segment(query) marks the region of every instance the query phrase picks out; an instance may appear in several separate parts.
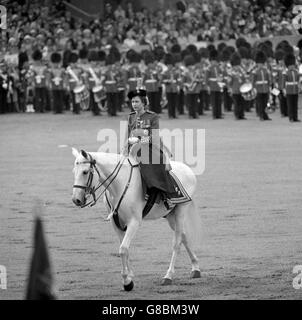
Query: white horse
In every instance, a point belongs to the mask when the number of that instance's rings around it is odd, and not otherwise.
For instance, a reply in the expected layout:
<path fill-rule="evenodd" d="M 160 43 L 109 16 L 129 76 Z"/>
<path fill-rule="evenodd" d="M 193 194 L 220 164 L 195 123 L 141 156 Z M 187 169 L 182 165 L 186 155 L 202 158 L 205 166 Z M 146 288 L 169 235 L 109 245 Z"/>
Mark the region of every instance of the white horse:
<path fill-rule="evenodd" d="M 95 204 L 99 197 L 103 194 L 105 195 L 104 200 L 110 213 L 109 217 L 111 221 L 120 241 L 119 253 L 122 260 L 122 274 L 124 289 L 128 291 L 132 290 L 134 285 L 133 280 L 134 275 L 129 264 L 129 248 L 132 240 L 142 222 L 142 214 L 146 201 L 143 194 L 142 184 L 140 170 L 135 159 L 130 156 L 126 158 L 122 155 L 109 153 L 95 152 L 88 153 L 82 150 L 80 152 L 73 148 L 72 152 L 75 157 L 74 172 L 74 182 L 72 200 L 76 206 L 84 207 L 88 205 L 86 200 L 92 195 L 93 199 L 90 203 L 91 205 Z M 151 210 L 143 220 L 165 217 L 174 232 L 173 247 L 173 252 L 169 267 L 163 279 L 162 284 L 167 285 L 172 284 L 172 280 L 175 270 L 175 261 L 183 242 L 191 261 L 192 267 L 191 278 L 200 278 L 200 270 L 197 258 L 193 250 L 192 246 L 197 237 L 200 233 L 200 220 L 199 216 L 195 211 L 193 200 L 189 202 L 178 204 L 168 212 L 162 201 L 158 204 L 155 203 Z M 172 171 L 178 178 L 191 198 L 191 200 L 196 187 L 196 177 L 190 168 L 183 163 L 171 161 Z M 97 196 L 100 189 L 104 192 Z M 117 210 L 118 214 L 114 214 Z"/>

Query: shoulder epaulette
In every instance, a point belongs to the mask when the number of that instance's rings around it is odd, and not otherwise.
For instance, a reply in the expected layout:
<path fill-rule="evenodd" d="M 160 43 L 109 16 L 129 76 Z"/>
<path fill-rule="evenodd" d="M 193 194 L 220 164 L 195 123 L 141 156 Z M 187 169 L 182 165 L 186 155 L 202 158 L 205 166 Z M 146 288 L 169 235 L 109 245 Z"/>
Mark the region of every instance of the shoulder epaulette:
<path fill-rule="evenodd" d="M 136 112 L 134 110 L 132 113 L 131 111 L 129 115 L 135 114 Z"/>

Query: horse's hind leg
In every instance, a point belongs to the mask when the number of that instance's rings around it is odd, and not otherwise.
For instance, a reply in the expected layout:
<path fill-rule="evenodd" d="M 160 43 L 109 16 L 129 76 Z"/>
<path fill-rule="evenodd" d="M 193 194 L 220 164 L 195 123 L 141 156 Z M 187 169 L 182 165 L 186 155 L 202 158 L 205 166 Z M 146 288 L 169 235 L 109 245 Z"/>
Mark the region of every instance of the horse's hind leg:
<path fill-rule="evenodd" d="M 167 285 L 172 284 L 172 278 L 175 272 L 175 264 L 178 253 L 179 255 L 182 240 L 182 236 L 181 236 L 184 231 L 184 213 L 182 209 L 181 211 L 181 207 L 177 206 L 174 210 L 174 214 L 167 217 L 169 223 L 172 229 L 174 229 L 173 246 L 173 251 L 172 256 L 169 267 L 167 271 L 165 276 L 164 276 L 162 284 Z"/>
<path fill-rule="evenodd" d="M 198 259 L 192 248 L 192 244 L 190 240 L 187 236 L 185 231 L 183 229 L 183 231 L 181 235 L 182 242 L 184 245 L 189 256 L 191 261 L 192 267 L 191 277 L 194 278 L 199 278 L 200 276 L 200 269 Z M 172 230 L 175 232 L 176 223 L 176 219 L 174 214 L 172 213 L 166 217 L 169 224 Z M 195 208 L 191 209 L 194 210 L 194 209 Z M 188 213 L 189 212 L 185 213 L 188 214 Z"/>

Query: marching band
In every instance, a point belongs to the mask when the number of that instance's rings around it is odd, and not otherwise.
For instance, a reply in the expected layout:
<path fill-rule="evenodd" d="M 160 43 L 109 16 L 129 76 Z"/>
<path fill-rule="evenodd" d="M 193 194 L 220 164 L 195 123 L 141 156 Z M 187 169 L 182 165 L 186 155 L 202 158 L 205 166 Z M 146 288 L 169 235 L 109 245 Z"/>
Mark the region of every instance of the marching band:
<path fill-rule="evenodd" d="M 89 109 L 95 116 L 106 112 L 111 116 L 115 116 L 126 106 L 131 107 L 126 95 L 137 88 L 144 88 L 147 92 L 150 110 L 160 114 L 163 108 L 167 107 L 169 119 L 177 118 L 177 114 L 183 114 L 185 105 L 190 118 L 197 118 L 211 107 L 213 119 L 223 118 L 222 105 L 227 112 L 233 110 L 235 119 L 245 119 L 245 113 L 255 106 L 260 120 L 270 120 L 267 113 L 269 105 L 278 98 L 281 116 L 289 116 L 289 121 L 297 121 L 297 99 L 300 89 L 299 57 L 295 56 L 293 50 L 286 51 L 290 46 L 284 43 L 277 46 L 275 54 L 269 55 L 258 47 L 252 60 L 250 51 L 245 48 L 236 49 L 226 46 L 220 53 L 213 45 L 193 51 L 191 46 L 190 50 L 174 52 L 159 55 L 149 50 L 139 53 L 131 49 L 126 52 L 121 52 L 113 46 L 108 54 L 104 51 L 88 51 L 84 49 L 70 54 L 67 67 L 63 68 L 61 52 L 53 52 L 50 56 L 50 61 L 44 61 L 41 50 L 34 51 L 29 62 L 20 69 L 18 65 L 5 60 L 0 61 L 0 112 L 44 112 L 52 110 L 55 114 L 70 110 L 77 114 Z"/>

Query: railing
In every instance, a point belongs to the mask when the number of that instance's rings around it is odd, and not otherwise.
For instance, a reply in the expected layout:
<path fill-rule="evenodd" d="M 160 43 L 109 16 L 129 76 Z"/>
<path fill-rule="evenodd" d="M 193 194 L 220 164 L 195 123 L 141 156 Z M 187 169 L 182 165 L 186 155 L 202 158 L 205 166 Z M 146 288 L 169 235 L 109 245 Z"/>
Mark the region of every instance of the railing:
<path fill-rule="evenodd" d="M 63 2 L 67 9 L 71 12 L 72 16 L 80 18 L 87 23 L 91 21 L 92 20 L 97 19 L 101 16 L 98 14 L 90 14 L 81 9 L 74 5 L 66 1 L 63 1 Z"/>

